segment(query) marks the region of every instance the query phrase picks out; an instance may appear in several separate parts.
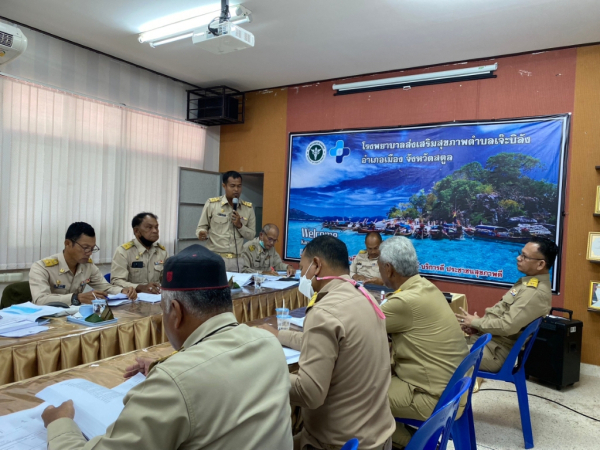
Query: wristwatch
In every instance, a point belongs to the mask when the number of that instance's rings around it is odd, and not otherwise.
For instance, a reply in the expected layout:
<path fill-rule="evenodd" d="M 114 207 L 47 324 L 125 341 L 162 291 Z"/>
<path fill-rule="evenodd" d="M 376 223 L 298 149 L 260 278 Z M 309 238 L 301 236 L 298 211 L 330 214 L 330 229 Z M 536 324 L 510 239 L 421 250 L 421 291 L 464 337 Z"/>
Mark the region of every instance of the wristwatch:
<path fill-rule="evenodd" d="M 72 296 L 71 301 L 71 305 L 76 306 L 80 306 L 81 304 L 81 303 L 78 299 L 78 294 L 76 293 L 75 292 Z"/>

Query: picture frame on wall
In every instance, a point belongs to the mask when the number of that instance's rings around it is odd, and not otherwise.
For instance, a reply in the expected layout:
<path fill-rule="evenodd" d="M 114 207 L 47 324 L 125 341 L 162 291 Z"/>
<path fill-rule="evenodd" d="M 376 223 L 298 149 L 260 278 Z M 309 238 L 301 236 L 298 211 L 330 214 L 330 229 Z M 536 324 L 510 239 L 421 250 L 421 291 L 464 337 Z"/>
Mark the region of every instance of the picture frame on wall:
<path fill-rule="evenodd" d="M 590 292 L 588 306 L 591 310 L 592 309 L 600 311 L 600 281 L 591 281 L 590 286 Z"/>
<path fill-rule="evenodd" d="M 597 186 L 597 190 L 595 202 L 595 209 L 594 214 L 599 215 L 600 215 L 600 186 Z"/>
<path fill-rule="evenodd" d="M 587 256 L 586 259 L 590 261 L 600 263 L 600 233 L 596 232 L 590 232 L 588 236 Z"/>

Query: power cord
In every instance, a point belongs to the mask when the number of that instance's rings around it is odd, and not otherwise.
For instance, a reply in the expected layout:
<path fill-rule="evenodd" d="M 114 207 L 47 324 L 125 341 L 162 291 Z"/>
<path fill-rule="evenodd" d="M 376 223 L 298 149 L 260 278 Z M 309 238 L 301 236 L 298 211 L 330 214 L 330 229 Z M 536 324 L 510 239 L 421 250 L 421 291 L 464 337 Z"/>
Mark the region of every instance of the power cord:
<path fill-rule="evenodd" d="M 528 393 L 528 396 L 536 397 L 542 399 L 549 401 L 567 409 L 575 413 L 597 422 L 600 422 L 600 419 L 595 418 L 575 410 L 569 407 L 554 400 L 535 394 Z M 484 391 L 498 391 L 516 393 L 516 391 L 514 390 L 502 389 L 492 388 L 479 389 L 478 393 L 479 392 Z"/>

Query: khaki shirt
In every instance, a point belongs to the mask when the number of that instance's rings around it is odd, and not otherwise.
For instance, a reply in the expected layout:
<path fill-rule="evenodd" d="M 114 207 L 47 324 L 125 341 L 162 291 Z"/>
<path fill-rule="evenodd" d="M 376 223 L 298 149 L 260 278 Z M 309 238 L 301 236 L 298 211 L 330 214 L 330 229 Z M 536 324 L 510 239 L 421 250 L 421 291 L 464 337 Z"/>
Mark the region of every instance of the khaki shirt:
<path fill-rule="evenodd" d="M 261 246 L 259 237 L 258 237 L 244 244 L 242 252 L 240 256 L 242 260 L 242 273 L 253 273 L 267 271 L 272 267 L 277 271 L 286 271 L 288 266 L 289 265 L 283 262 L 273 246 L 268 252 Z"/>
<path fill-rule="evenodd" d="M 61 302 L 67 305 L 71 305 L 72 293 L 82 293 L 87 285 L 97 291 L 105 291 L 109 294 L 119 294 L 123 289 L 109 284 L 90 258 L 87 264 L 78 264 L 75 275 L 71 272 L 62 252 L 45 259 L 35 262 L 30 269 L 29 281 L 33 304 L 46 304 L 52 302 Z"/>
<path fill-rule="evenodd" d="M 386 328 L 392 339 L 393 369 L 397 377 L 409 384 L 417 391 L 440 397 L 456 369 L 469 352 L 462 330 L 442 292 L 433 284 L 418 274 L 406 280 L 398 291 L 388 295 L 388 301 L 382 305 L 382 310 L 386 316 Z"/>
<path fill-rule="evenodd" d="M 361 250 L 356 256 L 352 262 L 350 269 L 350 276 L 352 277 L 357 274 L 364 276 L 368 278 L 381 278 L 381 277 L 378 265 L 378 258 L 374 259 L 369 259 L 368 255 L 366 250 Z"/>
<path fill-rule="evenodd" d="M 301 436 L 301 448 L 308 444 L 318 448 L 339 449 L 349 438 L 358 437 L 360 450 L 379 449 L 397 428 L 388 403 L 387 393 L 390 382 L 389 351 L 384 321 L 377 316 L 372 305 L 351 283 L 335 279 L 331 281 L 318 293 L 315 304 L 307 309 L 303 332 L 279 331 L 279 340 L 284 345 L 301 351 L 298 374 L 290 374 L 291 387 L 290 398 L 292 404 L 301 406 L 304 425 Z"/>
<path fill-rule="evenodd" d="M 505 353 L 510 350 L 518 338 L 522 329 L 535 319 L 547 315 L 551 308 L 552 299 L 550 279 L 549 274 L 544 274 L 533 277 L 524 277 L 518 280 L 496 305 L 486 309 L 484 316 L 472 321 L 471 327 L 475 328 L 481 333 L 492 333 L 492 341 L 505 348 Z"/>
<path fill-rule="evenodd" d="M 266 331 L 244 325 L 232 326 L 238 323 L 232 313 L 223 313 L 211 318 L 195 330 L 185 342 L 182 349 L 151 368 L 146 380 L 131 390 L 124 398 L 124 408 L 115 422 L 106 431 L 106 435 L 95 437 L 87 443 L 73 420 L 62 418 L 48 425 L 48 450 L 124 450 L 128 449 L 151 450 L 231 450 L 235 449 L 254 450 L 292 450 L 291 417 L 288 368 L 281 346 L 275 337 Z"/>
<path fill-rule="evenodd" d="M 118 286 L 127 287 L 137 287 L 138 284 L 146 284 L 151 282 L 160 283 L 162 279 L 163 265 L 168 256 L 165 248 L 156 241 L 150 249 L 146 249 L 136 238 L 118 247 L 115 252 L 111 267 L 111 283 Z M 133 267 L 134 262 L 136 266 L 142 265 L 142 267 Z"/>
<path fill-rule="evenodd" d="M 205 204 L 196 231 L 198 237 L 201 230 L 208 230 L 208 240 L 205 247 L 216 253 L 228 253 L 241 254 L 244 242 L 244 239 L 249 240 L 254 239 L 256 234 L 256 223 L 254 211 L 250 202 L 240 201 L 237 209 L 238 213 L 241 217 L 242 225 L 240 229 L 235 228 L 231 220 L 233 209 L 229 204 L 225 195 L 208 199 Z M 235 231 L 235 243 L 234 240 L 234 229 Z"/>

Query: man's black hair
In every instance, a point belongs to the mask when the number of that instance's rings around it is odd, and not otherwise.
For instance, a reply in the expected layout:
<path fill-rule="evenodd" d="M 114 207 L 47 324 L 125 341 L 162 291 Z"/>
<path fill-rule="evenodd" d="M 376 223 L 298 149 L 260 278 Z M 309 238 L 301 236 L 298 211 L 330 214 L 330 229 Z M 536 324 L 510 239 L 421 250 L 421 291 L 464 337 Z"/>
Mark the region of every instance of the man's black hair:
<path fill-rule="evenodd" d="M 242 180 L 242 175 L 236 171 L 230 171 L 223 173 L 222 178 L 222 180 L 223 184 L 227 184 L 229 178 L 238 179 Z"/>
<path fill-rule="evenodd" d="M 339 239 L 330 235 L 321 235 L 309 242 L 304 249 L 303 255 L 311 259 L 314 257 L 318 257 L 324 260 L 332 268 L 342 269 L 348 271 L 349 269 L 349 262 L 348 251 L 345 243 Z"/>
<path fill-rule="evenodd" d="M 74 242 L 78 240 L 82 234 L 91 237 L 95 237 L 95 232 L 92 226 L 84 222 L 75 222 L 70 225 L 67 230 L 65 237 L 66 240 L 70 240 Z"/>
<path fill-rule="evenodd" d="M 146 216 L 149 216 L 158 221 L 158 217 L 154 214 L 149 212 L 142 212 L 138 214 L 132 219 L 132 228 L 134 228 L 140 226 Z"/>
<path fill-rule="evenodd" d="M 546 238 L 536 236 L 531 238 L 529 242 L 533 243 L 538 245 L 538 252 L 542 254 L 546 263 L 546 266 L 549 270 L 553 265 L 558 253 L 558 248 L 556 244 L 552 241 Z"/>

